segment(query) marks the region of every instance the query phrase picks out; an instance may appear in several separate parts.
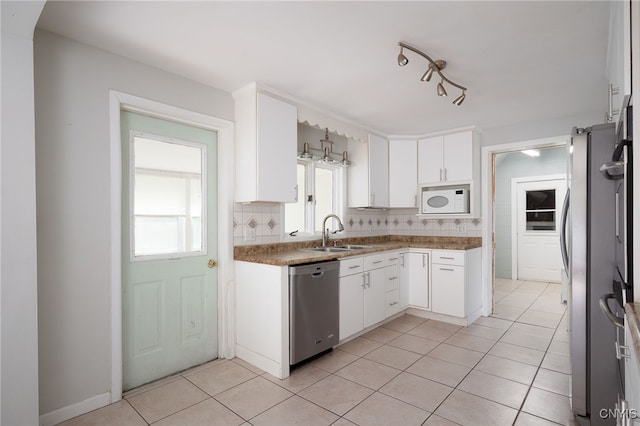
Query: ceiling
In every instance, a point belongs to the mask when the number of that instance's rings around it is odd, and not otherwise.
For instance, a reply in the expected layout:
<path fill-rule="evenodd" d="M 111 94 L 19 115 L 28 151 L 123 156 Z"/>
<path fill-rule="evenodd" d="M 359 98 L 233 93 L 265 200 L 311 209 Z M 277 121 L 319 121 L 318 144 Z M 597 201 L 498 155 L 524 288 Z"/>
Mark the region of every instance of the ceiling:
<path fill-rule="evenodd" d="M 48 1 L 39 20 L 38 27 L 229 92 L 255 81 L 355 123 L 387 135 L 420 134 L 472 125 L 487 129 L 590 113 L 607 111 L 606 51 L 609 32 L 609 1 L 409 1 L 343 1 L 231 2 L 101 1 Z M 451 104 L 461 91 L 445 84 L 449 97 L 436 96 L 437 77 L 428 83 L 419 81 L 427 66 L 426 59 L 405 50 L 409 65 L 398 67 L 399 40 L 416 47 L 435 59 L 447 60 L 445 76 L 468 89 L 464 103 L 460 107 Z"/>

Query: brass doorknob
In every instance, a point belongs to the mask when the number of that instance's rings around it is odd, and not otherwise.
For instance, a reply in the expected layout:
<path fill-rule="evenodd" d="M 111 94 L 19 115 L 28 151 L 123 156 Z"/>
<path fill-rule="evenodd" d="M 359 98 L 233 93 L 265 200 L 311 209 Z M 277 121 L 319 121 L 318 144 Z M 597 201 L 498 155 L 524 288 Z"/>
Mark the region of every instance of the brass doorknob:
<path fill-rule="evenodd" d="M 217 264 L 216 260 L 212 259 L 211 258 L 208 262 L 208 266 L 209 268 L 213 268 L 217 266 Z"/>

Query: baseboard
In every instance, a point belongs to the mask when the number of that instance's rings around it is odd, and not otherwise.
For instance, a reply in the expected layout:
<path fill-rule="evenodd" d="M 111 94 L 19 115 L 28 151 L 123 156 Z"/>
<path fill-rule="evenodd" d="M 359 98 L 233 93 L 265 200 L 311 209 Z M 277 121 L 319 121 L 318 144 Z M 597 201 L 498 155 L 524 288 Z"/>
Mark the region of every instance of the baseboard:
<path fill-rule="evenodd" d="M 51 426 L 108 405 L 112 402 L 110 392 L 106 392 L 106 393 L 95 396 L 78 403 L 70 405 L 40 416 L 39 419 L 40 426 Z"/>
<path fill-rule="evenodd" d="M 270 374 L 280 379 L 286 379 L 289 375 L 289 366 L 282 365 L 241 345 L 236 344 L 236 348 L 235 353 L 237 357 Z"/>

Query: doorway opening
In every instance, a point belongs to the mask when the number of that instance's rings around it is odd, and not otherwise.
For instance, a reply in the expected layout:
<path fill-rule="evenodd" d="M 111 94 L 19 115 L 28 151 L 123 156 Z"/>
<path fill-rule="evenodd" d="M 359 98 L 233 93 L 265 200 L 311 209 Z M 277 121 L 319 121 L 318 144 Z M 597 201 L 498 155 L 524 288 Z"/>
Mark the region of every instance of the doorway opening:
<path fill-rule="evenodd" d="M 557 212 L 561 208 L 562 198 L 558 199 L 566 187 L 566 183 L 556 182 L 558 186 L 536 189 L 530 187 L 530 206 L 526 205 L 526 189 L 520 188 L 524 192 L 519 221 L 516 216 L 512 219 L 512 185 L 524 182 L 552 178 L 562 180 L 566 176 L 568 156 L 566 148 L 570 136 L 527 141 L 482 147 L 482 190 L 483 198 L 482 209 L 486 224 L 483 233 L 483 315 L 488 316 L 495 312 L 495 302 L 503 295 L 496 287 L 496 280 L 503 280 L 508 283 L 518 282 L 518 269 L 513 267 L 513 247 L 518 245 L 517 233 L 518 223 L 523 227 L 522 237 L 546 236 L 547 243 L 553 241 L 555 230 L 527 229 L 527 216 L 530 220 L 528 224 L 529 228 L 552 227 L 558 228 L 559 216 Z M 549 189 L 553 191 L 553 203 L 536 204 L 533 199 L 543 195 L 550 196 Z M 525 262 L 521 267 L 537 269 L 538 265 L 529 265 Z M 557 263 L 561 263 L 559 249 Z M 551 259 L 552 269 L 557 266 Z M 537 244 L 543 241 L 531 240 Z M 517 195 L 517 185 L 513 190 Z M 527 256 L 517 256 L 529 260 Z M 515 211 L 519 212 L 516 204 Z"/>

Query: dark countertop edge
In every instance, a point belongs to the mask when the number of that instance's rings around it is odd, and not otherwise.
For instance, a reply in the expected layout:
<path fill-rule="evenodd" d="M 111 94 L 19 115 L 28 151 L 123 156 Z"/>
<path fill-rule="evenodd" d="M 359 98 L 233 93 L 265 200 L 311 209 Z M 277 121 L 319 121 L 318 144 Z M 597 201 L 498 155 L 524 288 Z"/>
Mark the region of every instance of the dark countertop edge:
<path fill-rule="evenodd" d="M 482 247 L 481 238 L 477 237 L 472 237 L 480 241 L 469 241 L 462 243 L 439 241 L 441 242 L 427 242 L 423 243 L 415 242 L 397 242 L 391 241 L 380 243 L 363 243 L 372 246 L 372 248 L 366 249 L 360 249 L 346 252 L 334 253 L 325 253 L 321 252 L 317 253 L 305 250 L 304 247 L 300 248 L 294 248 L 284 251 L 271 254 L 262 253 L 244 254 L 235 254 L 234 260 L 278 266 L 289 266 L 330 260 L 371 254 L 384 251 L 416 248 L 442 250 L 468 250 Z M 470 237 L 464 237 L 467 241 Z"/>
<path fill-rule="evenodd" d="M 625 306 L 625 312 L 627 319 L 627 324 L 636 353 L 640 355 L 640 319 L 638 314 L 640 313 L 640 303 L 627 303 Z M 638 363 L 640 367 L 640 359 L 637 359 Z M 624 343 L 627 345 L 627 342 Z"/>

